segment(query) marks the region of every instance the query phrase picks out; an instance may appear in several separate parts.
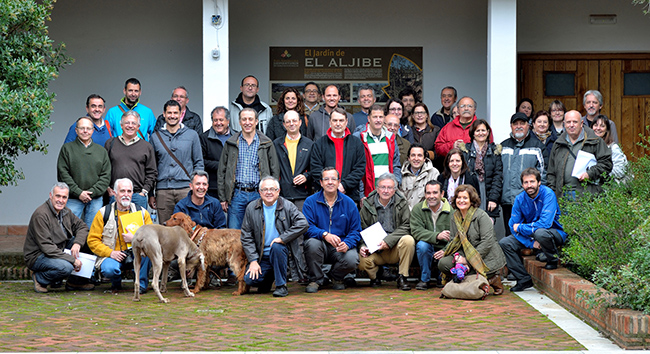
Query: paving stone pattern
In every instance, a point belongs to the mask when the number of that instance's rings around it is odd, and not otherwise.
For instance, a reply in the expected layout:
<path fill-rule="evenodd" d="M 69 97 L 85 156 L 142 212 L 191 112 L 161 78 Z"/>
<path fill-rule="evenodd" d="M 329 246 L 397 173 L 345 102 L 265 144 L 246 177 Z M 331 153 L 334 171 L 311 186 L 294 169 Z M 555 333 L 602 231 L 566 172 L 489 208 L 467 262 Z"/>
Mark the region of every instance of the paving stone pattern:
<path fill-rule="evenodd" d="M 34 293 L 31 282 L 14 283 L 5 281 L 0 286 L 0 351 L 61 351 L 65 352 L 92 351 L 328 351 L 351 350 L 356 351 L 413 350 L 417 351 L 452 350 L 585 350 L 583 346 L 517 296 L 508 291 L 500 297 L 490 296 L 484 301 L 468 301 L 439 299 L 440 290 L 398 292 L 393 282 L 376 289 L 365 286 L 339 291 L 324 288 L 316 294 L 305 294 L 303 286 L 289 285 L 290 295 L 285 298 L 274 298 L 269 294 L 256 294 L 234 297 L 230 294 L 235 288 L 209 289 L 201 292 L 194 298 L 184 298 L 178 282 L 172 283 L 166 296 L 171 300 L 169 304 L 159 303 L 151 290 L 137 303 L 132 301 L 132 291 L 125 291 L 115 295 L 103 292 L 109 288 L 105 284 L 90 292 L 51 291 L 46 294 Z M 132 282 L 124 282 L 125 288 L 132 289 Z"/>

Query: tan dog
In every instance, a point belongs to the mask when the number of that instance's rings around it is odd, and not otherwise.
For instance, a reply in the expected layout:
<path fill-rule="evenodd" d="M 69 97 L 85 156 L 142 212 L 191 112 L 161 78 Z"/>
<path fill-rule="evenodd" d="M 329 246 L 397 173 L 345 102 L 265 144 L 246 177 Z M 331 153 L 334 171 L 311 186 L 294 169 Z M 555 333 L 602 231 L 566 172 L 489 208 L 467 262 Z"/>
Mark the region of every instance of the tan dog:
<path fill-rule="evenodd" d="M 160 301 L 164 303 L 170 302 L 160 294 L 166 291 L 166 287 L 169 265 L 171 261 L 177 258 L 182 282 L 182 288 L 186 296 L 191 297 L 195 295 L 189 291 L 186 276 L 186 271 L 194 271 L 200 263 L 201 269 L 205 272 L 204 256 L 198 248 L 187 235 L 184 229 L 180 227 L 166 227 L 161 225 L 151 224 L 140 227 L 136 232 L 132 241 L 132 246 L 134 257 L 134 268 L 135 276 L 133 301 L 140 301 L 139 286 L 141 255 L 149 257 L 153 267 L 153 275 L 152 286 Z M 158 287 L 161 271 L 163 272 L 162 286 Z"/>
<path fill-rule="evenodd" d="M 234 295 L 242 295 L 248 292 L 249 288 L 244 282 L 244 278 L 246 267 L 248 262 L 241 243 L 241 231 L 236 229 L 208 229 L 195 224 L 188 215 L 181 212 L 172 215 L 170 219 L 164 223 L 168 226 L 179 226 L 183 228 L 191 238 L 199 247 L 205 258 L 206 267 L 214 265 L 220 267 L 225 266 L 229 266 L 236 276 L 238 281 L 238 289 L 231 294 Z M 197 282 L 192 292 L 196 294 L 209 282 L 207 270 L 199 270 L 197 276 Z"/>

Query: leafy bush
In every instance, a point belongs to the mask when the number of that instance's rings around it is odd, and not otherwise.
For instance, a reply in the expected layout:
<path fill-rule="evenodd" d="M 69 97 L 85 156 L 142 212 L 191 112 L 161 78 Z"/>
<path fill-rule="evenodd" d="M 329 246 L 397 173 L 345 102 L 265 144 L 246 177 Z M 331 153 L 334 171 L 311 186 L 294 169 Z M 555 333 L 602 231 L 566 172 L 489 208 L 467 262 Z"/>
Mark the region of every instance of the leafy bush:
<path fill-rule="evenodd" d="M 48 92 L 48 84 L 57 77 L 60 68 L 72 61 L 64 53 L 64 45 L 55 46 L 49 36 L 45 23 L 49 20 L 54 0 L 37 1 L 33 0 L 0 0 L 0 186 L 13 185 L 25 177 L 20 170 L 15 168 L 15 161 L 19 155 L 35 151 L 47 152 L 47 144 L 38 140 L 45 128 L 49 128 L 52 124 L 49 119 L 52 109 L 53 93 Z"/>
<path fill-rule="evenodd" d="M 624 183 L 609 182 L 603 186 L 604 191 L 596 196 L 587 195 L 578 196 L 575 200 L 564 198 L 560 200 L 562 215 L 560 220 L 569 236 L 562 254 L 563 261 L 569 263 L 575 272 L 616 295 L 607 297 L 603 292 L 589 298 L 591 304 L 604 303 L 614 306 L 634 309 L 650 313 L 650 236 L 650 182 L 650 157 L 644 156 L 630 163 L 628 170 L 629 179 Z"/>
<path fill-rule="evenodd" d="M 631 235 L 635 243 L 635 248 L 630 251 L 630 256 L 629 263 L 619 267 L 606 267 L 596 270 L 593 277 L 594 283 L 599 286 L 613 292 L 616 296 L 607 298 L 608 302 L 611 306 L 622 307 L 645 312 L 650 315 L 650 248 L 647 247 L 650 243 L 650 220 L 648 220 L 635 230 Z"/>

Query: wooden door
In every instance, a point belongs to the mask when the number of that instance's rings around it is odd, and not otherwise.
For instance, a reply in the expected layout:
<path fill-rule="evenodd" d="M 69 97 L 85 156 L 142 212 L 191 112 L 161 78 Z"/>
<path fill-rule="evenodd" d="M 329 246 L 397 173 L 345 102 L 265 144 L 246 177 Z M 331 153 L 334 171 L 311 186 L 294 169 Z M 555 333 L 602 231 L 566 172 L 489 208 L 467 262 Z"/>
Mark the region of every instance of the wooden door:
<path fill-rule="evenodd" d="M 584 116 L 583 97 L 585 92 L 592 89 L 599 90 L 603 95 L 603 106 L 601 112 L 610 118 L 617 125 L 619 144 L 628 157 L 639 156 L 650 152 L 645 150 L 636 143 L 641 142 L 640 134 L 650 137 L 650 93 L 642 87 L 650 87 L 650 83 L 646 84 L 641 81 L 641 92 L 631 89 L 632 83 L 640 81 L 629 80 L 632 74 L 641 80 L 650 79 L 650 53 L 604 54 L 521 54 L 518 61 L 519 71 L 518 99 L 526 97 L 533 99 L 535 110 L 548 109 L 551 102 L 557 99 L 563 102 L 568 110 L 579 110 Z M 565 86 L 550 90 L 550 86 L 556 87 L 558 82 Z"/>

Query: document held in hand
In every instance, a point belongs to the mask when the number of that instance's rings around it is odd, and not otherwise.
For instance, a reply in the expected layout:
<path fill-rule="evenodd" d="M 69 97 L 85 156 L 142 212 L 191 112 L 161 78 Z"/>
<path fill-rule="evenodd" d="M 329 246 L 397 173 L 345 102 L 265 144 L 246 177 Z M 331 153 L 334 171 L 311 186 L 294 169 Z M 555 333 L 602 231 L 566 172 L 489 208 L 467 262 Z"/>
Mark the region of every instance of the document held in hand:
<path fill-rule="evenodd" d="M 577 155 L 572 172 L 572 176 L 578 178 L 584 173 L 586 172 L 588 168 L 597 164 L 596 158 L 593 154 L 580 150 Z"/>
<path fill-rule="evenodd" d="M 86 278 L 91 278 L 94 268 L 95 263 L 97 256 L 79 252 L 79 259 L 82 264 L 80 271 L 74 271 L 70 274 Z M 71 254 L 71 249 L 64 249 L 64 253 Z"/>
<path fill-rule="evenodd" d="M 143 215 L 141 211 L 137 211 L 131 213 L 120 216 L 120 220 L 124 233 L 129 232 L 134 235 L 138 228 L 144 225 Z M 131 247 L 131 243 L 127 243 L 127 247 Z"/>
<path fill-rule="evenodd" d="M 361 231 L 361 235 L 370 253 L 374 253 L 379 249 L 379 245 L 387 235 L 387 234 L 379 222 L 378 222 Z"/>

